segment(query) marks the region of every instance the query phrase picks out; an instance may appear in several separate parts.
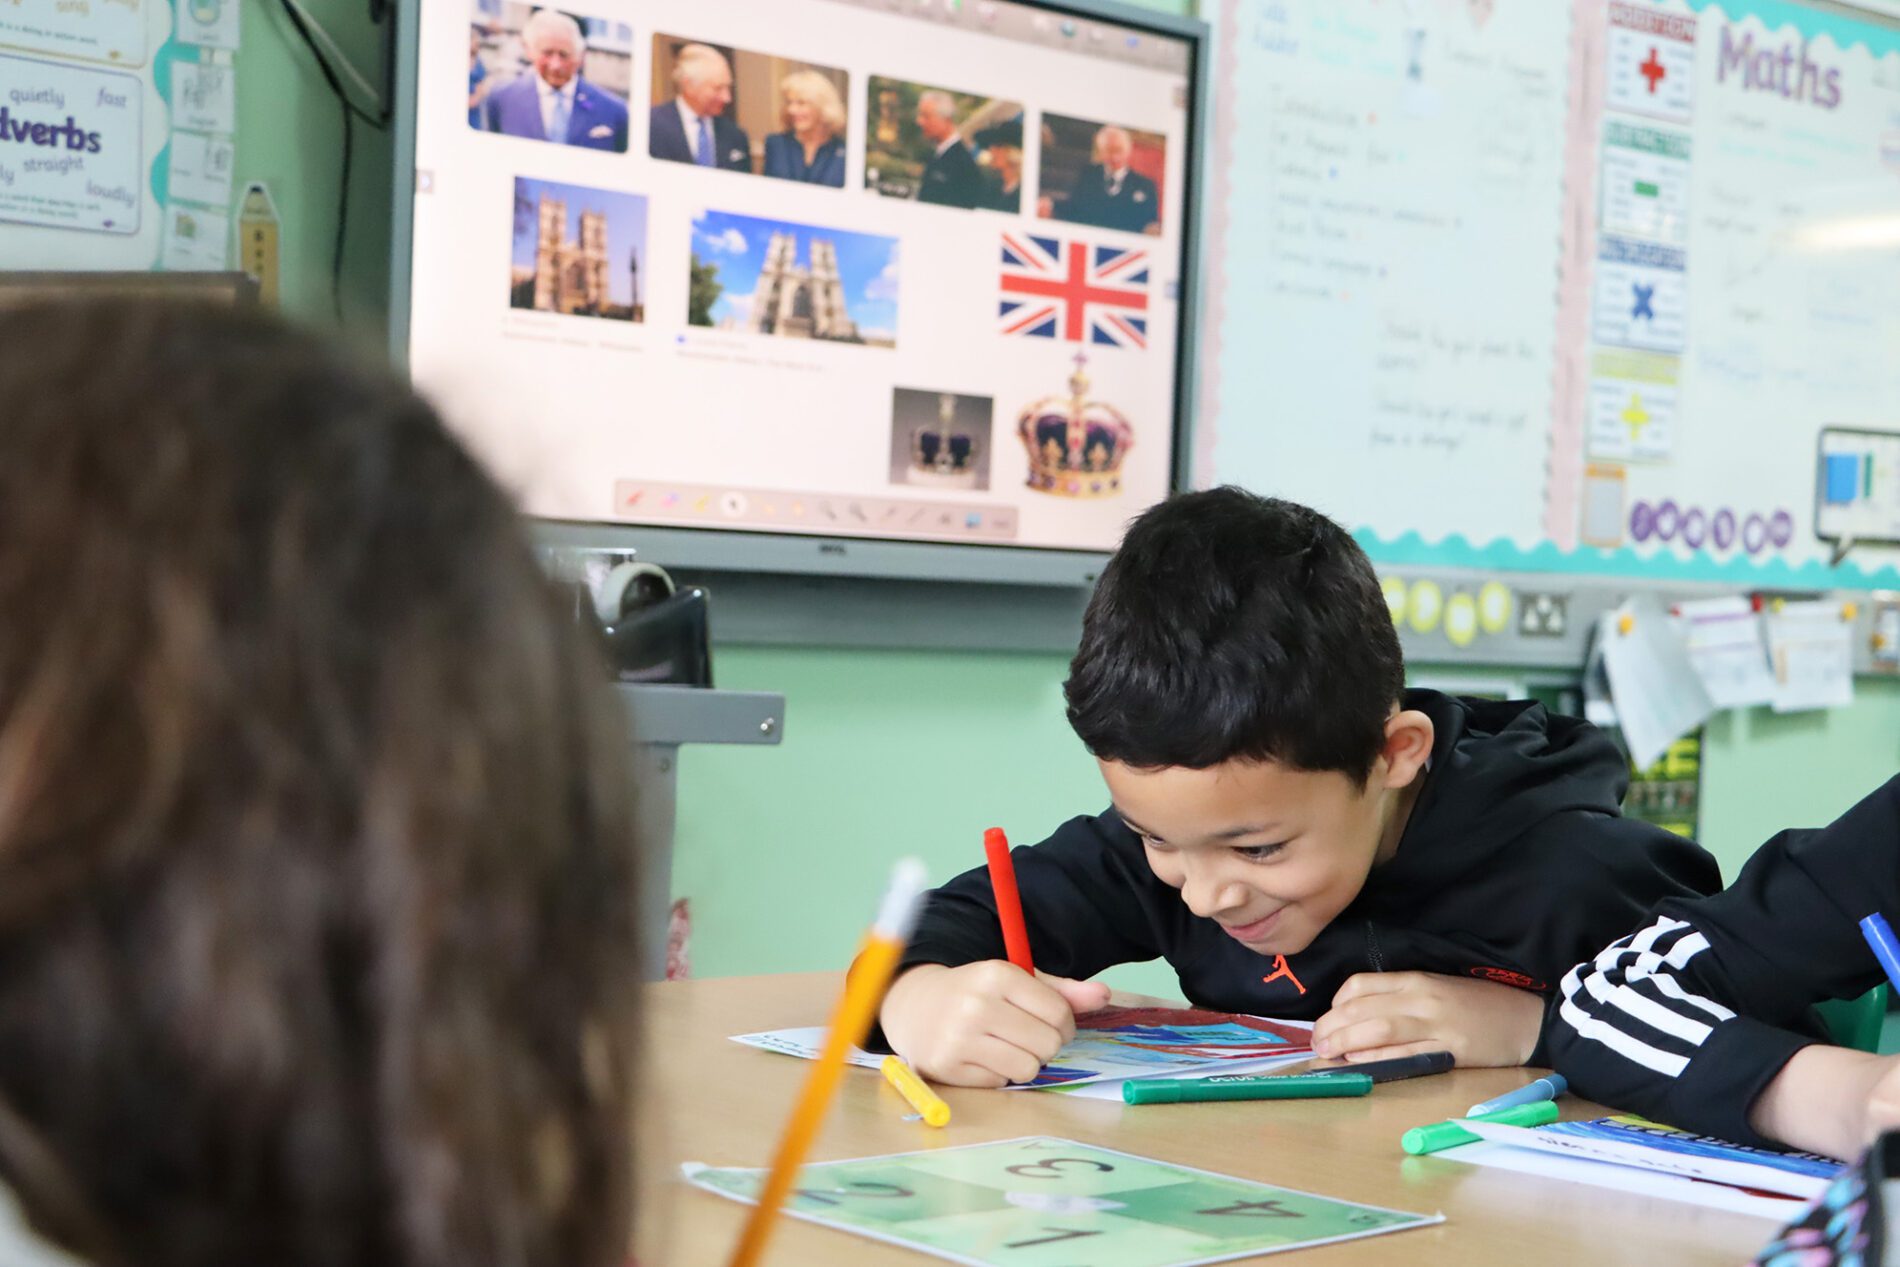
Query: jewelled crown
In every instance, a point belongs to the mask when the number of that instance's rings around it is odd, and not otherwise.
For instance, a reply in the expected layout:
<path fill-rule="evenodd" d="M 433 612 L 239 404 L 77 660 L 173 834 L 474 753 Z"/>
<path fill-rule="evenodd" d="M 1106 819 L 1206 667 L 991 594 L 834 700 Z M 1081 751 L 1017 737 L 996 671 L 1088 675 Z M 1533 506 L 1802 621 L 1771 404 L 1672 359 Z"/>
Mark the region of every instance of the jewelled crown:
<path fill-rule="evenodd" d="M 1085 398 L 1090 384 L 1083 370 L 1087 357 L 1078 353 L 1068 398 L 1049 396 L 1029 406 L 1021 415 L 1017 431 L 1029 455 L 1028 487 L 1055 495 L 1087 498 L 1113 496 L 1121 491 L 1121 467 L 1134 441 L 1134 426 L 1113 406 Z"/>
<path fill-rule="evenodd" d="M 976 441 L 970 432 L 955 429 L 953 425 L 957 397 L 946 393 L 939 395 L 938 420 L 937 425 L 916 427 L 911 431 L 908 483 L 928 486 L 974 488 L 977 483 L 978 473 Z"/>

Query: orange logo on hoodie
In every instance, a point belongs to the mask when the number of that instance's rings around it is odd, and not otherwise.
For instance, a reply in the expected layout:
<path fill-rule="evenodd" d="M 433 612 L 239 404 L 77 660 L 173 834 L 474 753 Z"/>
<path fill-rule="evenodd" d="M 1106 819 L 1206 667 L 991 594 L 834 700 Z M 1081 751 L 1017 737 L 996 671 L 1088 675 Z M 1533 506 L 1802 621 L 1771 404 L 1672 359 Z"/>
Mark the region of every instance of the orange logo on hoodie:
<path fill-rule="evenodd" d="M 1263 983 L 1270 983 L 1282 978 L 1289 980 L 1303 996 L 1306 992 L 1306 988 L 1292 971 L 1285 956 L 1281 954 L 1275 956 L 1275 967 L 1273 973 L 1263 978 Z"/>

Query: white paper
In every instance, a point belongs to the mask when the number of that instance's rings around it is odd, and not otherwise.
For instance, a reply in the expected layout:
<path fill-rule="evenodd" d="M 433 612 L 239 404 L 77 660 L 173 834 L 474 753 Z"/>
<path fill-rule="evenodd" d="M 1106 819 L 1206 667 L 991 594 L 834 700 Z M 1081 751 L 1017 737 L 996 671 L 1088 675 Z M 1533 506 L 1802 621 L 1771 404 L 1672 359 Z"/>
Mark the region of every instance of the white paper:
<path fill-rule="evenodd" d="M 88 0 L 80 5 L 68 0 L 13 0 L 0 6 L 0 45 L 69 58 L 126 66 L 141 66 L 146 60 L 145 19 L 143 0 Z"/>
<path fill-rule="evenodd" d="M 1765 1192 L 1773 1192 L 1804 1201 L 1820 1194 L 1832 1181 L 1832 1177 L 1798 1174 L 1778 1167 L 1727 1158 L 1702 1156 L 1615 1140 L 1588 1138 L 1496 1123 L 1480 1119 L 1460 1119 L 1458 1125 L 1486 1140 L 1523 1150 L 1572 1159 L 1594 1167 L 1634 1169 L 1644 1177 L 1673 1176 Z"/>
<path fill-rule="evenodd" d="M 1839 602 L 1814 601 L 1785 604 L 1780 610 L 1764 612 L 1763 619 L 1774 686 L 1771 703 L 1775 711 L 1784 712 L 1847 706 L 1853 702 L 1851 635 L 1853 627 Z"/>
<path fill-rule="evenodd" d="M 228 208 L 232 197 L 235 163 L 235 146 L 231 141 L 188 132 L 173 132 L 170 143 L 169 200 L 200 203 L 220 208 Z"/>
<path fill-rule="evenodd" d="M 172 63 L 171 102 L 174 127 L 193 131 L 228 134 L 235 132 L 236 102 L 234 67 L 224 64 L 179 61 Z"/>
<path fill-rule="evenodd" d="M 141 83 L 132 75 L 0 54 L 0 84 L 6 87 L 0 102 L 0 220 L 78 230 L 131 234 L 138 230 L 142 200 Z"/>
<path fill-rule="evenodd" d="M 178 41 L 184 44 L 233 50 L 239 48 L 241 28 L 240 24 L 241 0 L 176 0 L 176 33 Z"/>
<path fill-rule="evenodd" d="M 823 1025 L 767 1031 L 731 1036 L 733 1041 L 759 1049 L 811 1060 L 817 1059 L 824 1045 L 828 1031 Z M 846 1058 L 848 1064 L 871 1069 L 879 1069 L 882 1058 L 852 1046 Z"/>
<path fill-rule="evenodd" d="M 222 271 L 228 268 L 229 216 L 219 211 L 175 205 L 167 208 L 161 258 L 162 267 L 171 271 Z"/>
<path fill-rule="evenodd" d="M 1685 637 L 1690 660 L 1717 708 L 1749 707 L 1771 702 L 1775 684 L 1770 669 L 1760 618 L 1748 597 L 1735 597 L 1684 602 L 1676 607 L 1678 623 Z"/>
<path fill-rule="evenodd" d="M 1480 1141 L 1431 1154 L 1436 1159 L 1450 1160 L 1677 1201 L 1771 1220 L 1780 1225 L 1790 1220 L 1806 1206 L 1802 1199 L 1752 1193 L 1727 1185 L 1520 1148 L 1490 1141 Z"/>
<path fill-rule="evenodd" d="M 1635 767 L 1642 770 L 1661 757 L 1671 743 L 1698 727 L 1713 711 L 1714 704 L 1692 664 L 1685 643 L 1662 606 L 1651 598 L 1638 597 L 1600 619 L 1598 641 L 1618 721 Z"/>

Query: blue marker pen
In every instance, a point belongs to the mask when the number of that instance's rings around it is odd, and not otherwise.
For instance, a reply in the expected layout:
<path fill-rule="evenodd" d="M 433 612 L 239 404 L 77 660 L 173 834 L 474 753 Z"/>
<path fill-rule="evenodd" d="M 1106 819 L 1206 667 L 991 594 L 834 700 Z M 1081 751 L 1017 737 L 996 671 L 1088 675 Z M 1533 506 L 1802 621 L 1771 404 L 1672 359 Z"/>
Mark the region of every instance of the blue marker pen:
<path fill-rule="evenodd" d="M 1558 1098 L 1566 1092 L 1568 1087 L 1567 1081 L 1561 1074 L 1553 1074 L 1536 1079 L 1526 1086 L 1472 1106 L 1466 1116 L 1470 1118 L 1479 1118 L 1504 1109 Z"/>
<path fill-rule="evenodd" d="M 1864 937 L 1896 990 L 1900 990 L 1900 942 L 1884 917 L 1878 913 L 1872 913 L 1858 922 Z"/>

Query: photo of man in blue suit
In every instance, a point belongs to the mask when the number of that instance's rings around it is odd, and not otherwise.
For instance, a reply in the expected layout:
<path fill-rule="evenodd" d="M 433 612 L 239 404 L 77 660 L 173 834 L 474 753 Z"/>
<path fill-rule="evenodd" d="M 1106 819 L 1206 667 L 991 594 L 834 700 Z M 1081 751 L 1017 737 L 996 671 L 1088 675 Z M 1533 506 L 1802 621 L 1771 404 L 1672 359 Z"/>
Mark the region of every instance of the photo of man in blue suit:
<path fill-rule="evenodd" d="M 752 157 L 748 133 L 725 115 L 733 99 L 733 71 L 724 54 L 705 44 L 689 43 L 678 49 L 672 75 L 675 98 L 652 107 L 650 119 L 649 151 L 652 158 L 732 171 L 752 171 Z"/>
<path fill-rule="evenodd" d="M 625 101 L 586 79 L 581 71 L 587 45 L 579 24 L 572 18 L 549 8 L 536 11 L 522 28 L 521 38 L 534 70 L 489 94 L 482 108 L 486 131 L 611 152 L 625 152 L 628 146 L 629 114 Z"/>

